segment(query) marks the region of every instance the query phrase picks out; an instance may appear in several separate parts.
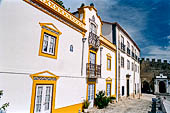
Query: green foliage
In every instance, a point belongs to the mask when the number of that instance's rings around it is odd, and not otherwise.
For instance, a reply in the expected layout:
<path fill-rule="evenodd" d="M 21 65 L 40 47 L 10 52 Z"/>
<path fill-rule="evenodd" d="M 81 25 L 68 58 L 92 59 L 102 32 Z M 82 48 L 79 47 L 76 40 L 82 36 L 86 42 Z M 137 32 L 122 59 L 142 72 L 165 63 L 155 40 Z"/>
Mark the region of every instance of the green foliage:
<path fill-rule="evenodd" d="M 0 107 L 0 111 L 3 110 L 4 112 L 9 105 L 9 102 L 4 104 Z M 0 99 L 3 94 L 3 90 L 0 90 Z"/>
<path fill-rule="evenodd" d="M 66 9 L 63 2 L 60 0 L 52 0 L 61 6 L 62 7 L 69 11 L 70 9 L 71 8 Z"/>
<path fill-rule="evenodd" d="M 88 100 L 84 100 L 83 104 L 83 108 L 86 109 L 89 107 L 90 103 Z"/>
<path fill-rule="evenodd" d="M 107 107 L 110 101 L 110 97 L 105 96 L 105 92 L 103 91 L 99 91 L 98 95 L 97 93 L 96 96 L 94 104 L 100 109 L 104 109 L 103 108 Z"/>

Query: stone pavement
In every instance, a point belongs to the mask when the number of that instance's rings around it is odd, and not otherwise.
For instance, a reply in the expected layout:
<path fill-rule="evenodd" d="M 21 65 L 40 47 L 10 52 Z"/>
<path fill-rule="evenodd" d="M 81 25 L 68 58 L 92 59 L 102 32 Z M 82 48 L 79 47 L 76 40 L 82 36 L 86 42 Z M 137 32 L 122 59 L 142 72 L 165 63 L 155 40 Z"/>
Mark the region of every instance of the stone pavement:
<path fill-rule="evenodd" d="M 93 108 L 89 110 L 89 113 L 150 113 L 152 104 L 152 98 L 156 97 L 155 96 L 148 94 L 142 94 L 144 95 L 140 98 L 142 99 L 132 99 L 128 98 L 118 102 L 119 103 L 113 104 L 109 104 L 109 106 L 107 108 L 103 109 L 101 109 Z"/>

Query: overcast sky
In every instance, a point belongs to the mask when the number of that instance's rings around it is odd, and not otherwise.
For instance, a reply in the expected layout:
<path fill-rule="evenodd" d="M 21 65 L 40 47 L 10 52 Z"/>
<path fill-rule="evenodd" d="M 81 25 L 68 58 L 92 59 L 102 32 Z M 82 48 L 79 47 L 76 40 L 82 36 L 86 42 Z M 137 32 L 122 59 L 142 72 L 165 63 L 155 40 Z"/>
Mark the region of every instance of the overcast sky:
<path fill-rule="evenodd" d="M 71 12 L 76 11 L 78 7 L 80 7 L 81 3 L 86 3 L 84 4 L 88 5 L 93 2 L 98 11 L 98 14 L 101 16 L 102 20 L 112 22 L 118 22 L 129 34 L 141 49 L 141 57 L 158 58 L 170 60 L 170 0 L 70 0 L 63 0 L 65 5 L 67 8 L 71 8 Z"/>

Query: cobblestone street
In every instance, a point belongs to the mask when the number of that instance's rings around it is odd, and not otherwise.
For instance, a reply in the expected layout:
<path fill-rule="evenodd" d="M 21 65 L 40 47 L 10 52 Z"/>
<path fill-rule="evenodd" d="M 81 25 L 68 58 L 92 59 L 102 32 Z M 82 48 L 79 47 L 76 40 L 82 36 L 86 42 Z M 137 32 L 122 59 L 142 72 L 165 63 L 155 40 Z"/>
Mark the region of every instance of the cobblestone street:
<path fill-rule="evenodd" d="M 90 109 L 90 112 L 88 113 L 149 113 L 151 110 L 152 98 L 155 96 L 151 95 L 145 94 L 140 98 L 142 99 L 125 99 L 122 101 L 117 102 L 119 103 L 113 104 L 109 104 L 109 106 L 107 108 L 103 109 L 95 109 L 97 108 Z"/>

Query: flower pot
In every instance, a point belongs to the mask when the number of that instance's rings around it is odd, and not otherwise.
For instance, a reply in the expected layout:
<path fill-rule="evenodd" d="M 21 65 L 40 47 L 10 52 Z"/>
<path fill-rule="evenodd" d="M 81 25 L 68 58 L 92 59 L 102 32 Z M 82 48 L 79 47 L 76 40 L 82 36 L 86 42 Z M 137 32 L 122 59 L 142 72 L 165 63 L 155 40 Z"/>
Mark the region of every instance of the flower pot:
<path fill-rule="evenodd" d="M 88 111 L 88 109 L 84 109 L 84 113 L 87 113 Z"/>

